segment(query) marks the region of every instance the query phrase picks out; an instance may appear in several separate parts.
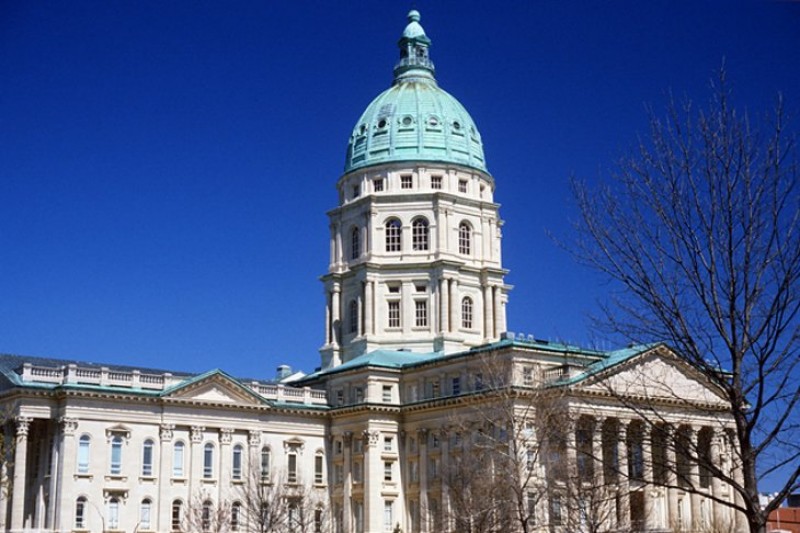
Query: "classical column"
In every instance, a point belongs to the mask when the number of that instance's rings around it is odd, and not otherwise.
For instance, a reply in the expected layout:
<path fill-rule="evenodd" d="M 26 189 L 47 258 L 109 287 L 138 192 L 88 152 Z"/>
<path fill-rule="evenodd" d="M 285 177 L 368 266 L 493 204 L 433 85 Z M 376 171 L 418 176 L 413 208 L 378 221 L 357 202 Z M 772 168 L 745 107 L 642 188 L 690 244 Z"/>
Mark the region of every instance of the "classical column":
<path fill-rule="evenodd" d="M 335 346 L 339 345 L 341 337 L 341 313 L 340 300 L 341 288 L 337 282 L 332 286 L 331 309 L 331 314 L 332 318 L 331 325 L 331 343 Z"/>
<path fill-rule="evenodd" d="M 460 327 L 460 301 L 458 283 L 458 279 L 452 279 L 450 283 L 450 304 L 449 331 L 457 331 Z"/>
<path fill-rule="evenodd" d="M 690 473 L 689 471 L 690 485 L 694 490 L 691 494 L 691 523 L 694 530 L 699 530 L 702 521 L 700 512 L 701 502 L 701 496 L 698 492 L 700 485 L 700 477 L 698 457 L 699 453 L 698 446 L 699 437 L 697 429 L 691 426 L 687 432 L 689 443 L 689 455 Z"/>
<path fill-rule="evenodd" d="M 325 346 L 330 345 L 332 341 L 332 314 L 331 309 L 332 297 L 330 293 L 326 292 L 325 320 Z"/>
<path fill-rule="evenodd" d="M 665 426 L 665 447 L 666 459 L 665 472 L 666 470 L 667 513 L 668 521 L 667 528 L 677 529 L 682 526 L 679 522 L 678 504 L 677 475 L 677 456 L 675 446 L 675 428 L 671 425 Z"/>
<path fill-rule="evenodd" d="M 439 297 L 440 313 L 439 328 L 440 334 L 446 334 L 449 330 L 449 280 L 443 276 L 439 281 Z"/>
<path fill-rule="evenodd" d="M 190 433 L 190 447 L 188 471 L 189 479 L 189 498 L 194 497 L 198 484 L 199 478 L 202 478 L 203 474 L 202 470 L 204 465 L 202 456 L 203 450 L 201 446 L 205 429 L 203 426 L 192 426 Z"/>
<path fill-rule="evenodd" d="M 374 334 L 373 325 L 373 281 L 367 279 L 364 284 L 364 335 L 370 335 Z"/>
<path fill-rule="evenodd" d="M 487 343 L 493 338 L 493 324 L 494 320 L 493 316 L 492 287 L 487 283 L 483 288 L 483 299 L 484 307 L 483 305 L 484 319 L 484 338 Z"/>
<path fill-rule="evenodd" d="M 383 471 L 378 443 L 380 434 L 376 431 L 364 431 L 364 458 L 363 462 L 364 476 L 363 490 L 364 498 L 364 531 L 369 533 L 382 531 L 383 505 L 381 496 L 383 483 Z"/>
<path fill-rule="evenodd" d="M 60 451 L 58 455 L 58 462 L 54 463 L 53 478 L 51 485 L 51 511 L 52 516 L 49 522 L 54 530 L 66 529 L 68 525 L 62 523 L 62 516 L 67 515 L 67 510 L 71 509 L 74 504 L 71 491 L 65 490 L 69 478 L 76 472 L 75 464 L 77 452 L 75 444 L 75 434 L 78 424 L 78 418 L 63 416 L 58 420 L 61 426 L 60 445 Z"/>
<path fill-rule="evenodd" d="M 343 483 L 343 528 L 345 533 L 351 533 L 352 529 L 351 523 L 352 519 L 352 447 L 353 435 L 351 431 L 346 431 L 343 435 L 343 454 L 344 452 L 343 465 L 344 476 Z M 362 477 L 362 482 L 365 480 Z"/>
<path fill-rule="evenodd" d="M 32 419 L 28 417 L 20 416 L 15 419 L 16 427 L 16 436 L 14 462 L 14 468 L 11 521 L 11 531 L 14 532 L 22 531 L 24 527 L 24 518 L 26 491 L 27 461 L 28 432 Z"/>
<path fill-rule="evenodd" d="M 174 435 L 174 424 L 165 424 L 160 425 L 159 432 L 160 442 L 158 474 L 159 485 L 158 489 L 157 514 L 157 526 L 159 531 L 168 531 L 171 527 L 171 516 L 170 483 L 172 466 L 173 446 L 172 440 Z"/>
<path fill-rule="evenodd" d="M 231 483 L 232 469 L 232 453 L 231 449 L 232 437 L 234 430 L 231 428 L 221 428 L 219 431 L 220 454 L 219 452 L 217 479 L 218 479 L 218 489 L 219 501 L 228 501 L 228 495 Z M 244 457 L 239 457 L 243 464 L 240 464 L 242 472 L 244 469 Z"/>
<path fill-rule="evenodd" d="M 442 516 L 442 529 L 446 531 L 450 530 L 452 526 L 452 514 L 450 508 L 450 497 L 447 485 L 445 479 L 449 470 L 449 434 L 446 429 L 441 429 L 439 433 L 440 437 L 440 463 L 441 467 L 439 476 L 441 480 L 441 493 L 440 512 Z"/>
<path fill-rule="evenodd" d="M 628 457 L 627 434 L 628 426 L 626 421 L 620 420 L 619 427 L 617 447 L 618 465 L 618 493 L 619 497 L 618 516 L 618 529 L 630 529 L 630 493 L 629 478 Z"/>
<path fill-rule="evenodd" d="M 566 448 L 565 468 L 566 474 L 565 482 L 567 489 L 568 499 L 577 499 L 582 479 L 578 466 L 576 427 L 575 421 L 571 420 L 564 421 L 565 442 Z M 567 529 L 575 528 L 580 522 L 577 505 L 572 504 L 567 506 Z"/>
<path fill-rule="evenodd" d="M 492 297 L 494 320 L 494 327 L 493 338 L 498 338 L 505 329 L 504 322 L 502 318 L 501 305 L 501 296 L 502 294 L 501 287 L 497 286 L 493 286 Z"/>
<path fill-rule="evenodd" d="M 713 466 L 722 469 L 721 458 L 721 444 L 722 434 L 720 430 L 714 430 L 711 438 L 710 449 L 710 460 Z M 711 503 L 713 510 L 714 527 L 719 528 L 727 527 L 730 525 L 725 517 L 726 508 L 721 504 L 713 500 Z M 716 475 L 712 473 L 711 484 L 712 495 L 716 498 L 723 499 L 723 489 L 722 480 Z"/>
<path fill-rule="evenodd" d="M 421 533 L 427 533 L 429 524 L 428 515 L 428 457 L 427 453 L 428 443 L 428 430 L 424 428 L 417 429 L 417 438 L 419 446 L 418 470 L 419 480 L 419 527 Z"/>
<path fill-rule="evenodd" d="M 643 469 L 642 474 L 643 484 L 642 488 L 644 511 L 644 522 L 646 530 L 657 527 L 659 522 L 655 514 L 655 505 L 653 493 L 653 463 L 652 440 L 652 429 L 645 425 L 642 431 L 642 440 L 641 444 L 642 452 L 642 463 Z"/>

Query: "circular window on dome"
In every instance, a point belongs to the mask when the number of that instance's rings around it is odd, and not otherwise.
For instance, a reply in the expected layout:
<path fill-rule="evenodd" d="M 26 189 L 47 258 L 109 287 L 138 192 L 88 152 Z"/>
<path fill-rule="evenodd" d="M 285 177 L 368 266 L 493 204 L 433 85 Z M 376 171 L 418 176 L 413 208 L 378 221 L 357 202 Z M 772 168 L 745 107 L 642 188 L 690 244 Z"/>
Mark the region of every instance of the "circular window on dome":
<path fill-rule="evenodd" d="M 452 125 L 452 126 L 455 131 L 459 131 L 461 130 L 461 126 L 460 122 L 456 121 L 454 121 Z"/>
<path fill-rule="evenodd" d="M 377 124 L 378 129 L 383 129 L 387 126 L 387 122 L 386 119 L 380 119 Z"/>
<path fill-rule="evenodd" d="M 365 124 L 362 124 L 359 129 L 359 133 L 362 135 L 365 133 L 367 128 Z"/>
<path fill-rule="evenodd" d="M 413 118 L 409 115 L 402 117 L 401 124 L 406 127 L 410 127 L 413 123 Z"/>
<path fill-rule="evenodd" d="M 430 116 L 428 120 L 428 125 L 432 127 L 436 127 L 439 126 L 439 121 L 437 117 L 433 116 Z"/>

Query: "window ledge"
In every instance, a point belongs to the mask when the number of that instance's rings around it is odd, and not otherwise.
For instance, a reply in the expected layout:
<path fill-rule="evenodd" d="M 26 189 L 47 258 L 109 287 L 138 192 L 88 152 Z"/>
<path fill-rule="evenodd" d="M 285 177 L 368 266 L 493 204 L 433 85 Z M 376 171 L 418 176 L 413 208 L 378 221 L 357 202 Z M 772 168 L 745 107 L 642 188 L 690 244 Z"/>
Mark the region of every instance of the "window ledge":
<path fill-rule="evenodd" d="M 89 473 L 76 473 L 74 474 L 74 478 L 75 480 L 82 479 L 86 479 L 90 481 L 93 480 L 94 475 Z M 78 531 L 86 531 L 84 530 L 75 530 Z"/>
<path fill-rule="evenodd" d="M 104 477 L 105 481 L 114 481 L 127 482 L 128 478 L 128 477 L 123 475 L 117 474 L 109 474 Z"/>
<path fill-rule="evenodd" d="M 139 482 L 142 483 L 155 483 L 157 479 L 156 476 L 149 475 L 151 476 L 140 476 L 139 478 Z M 148 531 L 146 530 L 141 530 L 144 531 Z"/>
<path fill-rule="evenodd" d="M 201 478 L 200 481 L 202 484 L 215 485 L 217 482 L 218 481 L 214 478 Z"/>
<path fill-rule="evenodd" d="M 184 477 L 172 477 L 170 481 L 172 485 L 184 485 L 187 483 L 187 479 Z"/>

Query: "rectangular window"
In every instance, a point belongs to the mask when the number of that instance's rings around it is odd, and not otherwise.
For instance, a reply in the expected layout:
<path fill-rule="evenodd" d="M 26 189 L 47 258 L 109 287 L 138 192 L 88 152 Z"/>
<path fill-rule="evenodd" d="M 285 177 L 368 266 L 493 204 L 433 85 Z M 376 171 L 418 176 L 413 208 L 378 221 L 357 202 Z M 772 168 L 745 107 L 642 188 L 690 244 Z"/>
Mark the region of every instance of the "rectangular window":
<path fill-rule="evenodd" d="M 237 445 L 233 448 L 232 465 L 232 479 L 237 480 L 242 480 L 242 471 L 243 449 L 241 445 Z"/>
<path fill-rule="evenodd" d="M 140 514 L 139 529 L 146 531 L 151 529 L 151 502 L 148 498 L 142 502 L 140 509 Z"/>
<path fill-rule="evenodd" d="M 352 197 L 355 198 L 359 197 L 360 195 L 360 186 L 358 185 L 354 185 L 352 188 Z"/>
<path fill-rule="evenodd" d="M 336 391 L 336 403 L 339 407 L 340 406 L 344 404 L 344 390 L 340 389 Z"/>
<path fill-rule="evenodd" d="M 211 443 L 207 443 L 204 448 L 203 461 L 203 477 L 206 479 L 211 479 L 213 476 L 213 464 L 214 448 Z"/>
<path fill-rule="evenodd" d="M 184 442 L 176 442 L 174 446 L 173 453 L 173 476 L 178 478 L 183 477 L 184 473 Z"/>
<path fill-rule="evenodd" d="M 390 385 L 384 385 L 382 389 L 382 398 L 383 402 L 388 403 L 392 402 L 392 386 Z"/>
<path fill-rule="evenodd" d="M 88 435 L 84 435 L 79 439 L 78 458 L 78 473 L 84 474 L 89 472 L 90 446 L 90 438 Z"/>
<path fill-rule="evenodd" d="M 392 462 L 388 461 L 384 463 L 384 481 L 388 482 L 392 481 Z"/>
<path fill-rule="evenodd" d="M 453 377 L 451 383 L 451 389 L 452 395 L 459 395 L 461 392 L 461 382 L 460 377 Z"/>
<path fill-rule="evenodd" d="M 552 525 L 560 526 L 562 524 L 562 520 L 561 501 L 559 497 L 555 497 L 550 500 L 550 519 Z"/>
<path fill-rule="evenodd" d="M 353 469 L 353 481 L 356 483 L 361 483 L 362 481 L 362 466 L 360 462 L 354 462 Z"/>
<path fill-rule="evenodd" d="M 428 327 L 428 308 L 426 300 L 415 300 L 415 327 Z"/>
<path fill-rule="evenodd" d="M 373 188 L 374 192 L 382 192 L 384 189 L 384 182 L 383 178 L 375 178 L 373 181 Z"/>
<path fill-rule="evenodd" d="M 389 293 L 392 294 L 399 294 L 400 292 L 400 285 L 396 283 L 392 283 L 394 284 L 388 284 L 387 287 Z"/>
<path fill-rule="evenodd" d="M 363 451 L 363 440 L 361 439 L 356 439 L 354 444 L 355 452 L 356 453 L 362 453 Z"/>
<path fill-rule="evenodd" d="M 431 176 L 431 188 L 434 189 L 442 189 L 442 176 Z"/>
<path fill-rule="evenodd" d="M 392 451 L 393 449 L 393 438 L 391 437 L 385 437 L 384 440 L 384 451 Z"/>
<path fill-rule="evenodd" d="M 112 437 L 111 446 L 110 474 L 117 475 L 121 473 L 122 455 L 122 437 L 118 436 Z"/>
<path fill-rule="evenodd" d="M 467 180 L 459 180 L 459 184 L 458 188 L 460 193 L 467 193 L 467 187 L 468 183 Z"/>
<path fill-rule="evenodd" d="M 355 399 L 355 403 L 362 403 L 364 400 L 364 393 L 363 388 L 359 387 L 354 388 Z"/>
<path fill-rule="evenodd" d="M 85 517 L 86 515 L 86 505 L 87 501 L 85 497 L 79 497 L 76 503 L 75 516 L 75 529 L 85 529 L 86 525 Z"/>
<path fill-rule="evenodd" d="M 418 464 L 416 461 L 411 461 L 409 467 L 410 465 L 410 474 L 412 483 L 417 483 L 419 479 Z"/>
<path fill-rule="evenodd" d="M 287 481 L 290 483 L 297 483 L 298 478 L 297 473 L 297 457 L 296 453 L 292 452 L 288 456 L 288 472 Z"/>
<path fill-rule="evenodd" d="M 401 328 L 400 305 L 400 301 L 388 301 L 388 328 Z"/>
<path fill-rule="evenodd" d="M 315 484 L 323 484 L 324 481 L 323 476 L 323 461 L 324 457 L 319 454 L 315 456 L 315 476 L 314 480 Z"/>
<path fill-rule="evenodd" d="M 154 443 L 150 440 L 146 440 L 143 446 L 142 469 L 142 476 L 152 476 L 153 472 L 153 453 Z"/>
<path fill-rule="evenodd" d="M 172 531 L 180 531 L 181 529 L 182 516 L 181 503 L 179 500 L 175 500 L 172 505 L 171 520 L 171 527 Z"/>
<path fill-rule="evenodd" d="M 402 176 L 401 177 L 401 189 L 412 189 L 413 185 L 413 179 L 411 175 L 404 175 Z"/>
<path fill-rule="evenodd" d="M 523 368 L 523 386 L 533 386 L 533 370 L 531 366 L 527 366 Z"/>
<path fill-rule="evenodd" d="M 393 502 L 389 500 L 386 500 L 384 506 L 384 531 L 392 531 L 394 519 L 393 518 Z"/>
<path fill-rule="evenodd" d="M 119 529 L 119 500 L 115 497 L 110 499 L 108 503 L 107 524 L 109 529 Z"/>

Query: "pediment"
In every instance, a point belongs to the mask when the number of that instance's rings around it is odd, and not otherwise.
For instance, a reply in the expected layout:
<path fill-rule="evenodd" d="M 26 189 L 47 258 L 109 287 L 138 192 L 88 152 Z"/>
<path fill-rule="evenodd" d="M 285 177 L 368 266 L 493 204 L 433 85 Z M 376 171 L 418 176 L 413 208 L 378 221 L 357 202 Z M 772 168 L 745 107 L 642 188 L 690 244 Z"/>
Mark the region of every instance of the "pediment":
<path fill-rule="evenodd" d="M 688 404 L 716 405 L 723 407 L 727 404 L 719 387 L 709 380 L 706 376 L 663 346 L 639 355 L 620 365 L 600 374 L 583 388 L 589 390 L 608 393 L 619 397 L 642 398 L 653 401 Z"/>
<path fill-rule="evenodd" d="M 167 393 L 163 397 L 186 401 L 195 401 L 199 403 L 209 403 L 239 405 L 260 405 L 264 403 L 259 396 L 236 380 L 221 372 L 217 371 L 198 377 L 178 385 Z"/>

